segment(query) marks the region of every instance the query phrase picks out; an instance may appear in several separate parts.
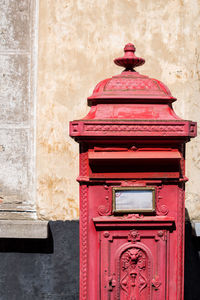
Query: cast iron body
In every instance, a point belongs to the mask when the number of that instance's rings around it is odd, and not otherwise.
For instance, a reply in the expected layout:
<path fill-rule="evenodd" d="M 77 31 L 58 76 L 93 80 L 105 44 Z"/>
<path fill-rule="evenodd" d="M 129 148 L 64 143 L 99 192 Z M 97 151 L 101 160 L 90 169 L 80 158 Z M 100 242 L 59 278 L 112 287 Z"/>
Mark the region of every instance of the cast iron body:
<path fill-rule="evenodd" d="M 85 118 L 70 123 L 70 134 L 80 145 L 80 174 L 78 178 L 80 185 L 80 300 L 123 300 L 127 299 L 134 300 L 183 299 L 184 257 L 184 239 L 185 195 L 184 188 L 186 180 L 185 173 L 185 143 L 196 136 L 196 123 L 180 119 L 172 110 L 172 102 L 176 100 L 165 85 L 159 81 L 140 74 L 134 71 L 134 67 L 144 64 L 144 60 L 135 56 L 135 48 L 131 43 L 124 47 L 125 53 L 124 57 L 115 59 L 115 64 L 126 67 L 121 74 L 102 81 L 95 87 L 92 96 L 87 99 L 91 110 Z M 118 188 L 131 189 L 149 188 L 154 189 L 154 209 L 150 211 L 137 211 L 116 213 L 113 209 L 113 191 Z"/>

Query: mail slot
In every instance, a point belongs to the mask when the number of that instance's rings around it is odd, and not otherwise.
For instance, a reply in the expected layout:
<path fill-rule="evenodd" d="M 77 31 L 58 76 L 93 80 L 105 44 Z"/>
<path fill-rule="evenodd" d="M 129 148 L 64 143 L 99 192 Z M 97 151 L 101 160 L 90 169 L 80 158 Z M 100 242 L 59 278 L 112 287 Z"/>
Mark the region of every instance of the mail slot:
<path fill-rule="evenodd" d="M 183 300 L 184 267 L 184 243 L 185 183 L 187 179 L 185 175 L 185 144 L 192 138 L 196 136 L 196 122 L 182 120 L 173 111 L 172 103 L 176 100 L 171 94 L 168 88 L 161 82 L 138 73 L 133 69 L 144 63 L 144 59 L 135 56 L 135 47 L 131 44 L 126 44 L 124 57 L 115 59 L 116 64 L 125 68 L 122 73 L 99 82 L 87 102 L 91 109 L 85 118 L 70 122 L 70 134 L 80 145 L 80 172 L 77 180 L 80 185 L 80 300 L 170 300 L 174 299 Z"/>
<path fill-rule="evenodd" d="M 179 178 L 181 171 L 181 158 L 183 161 L 183 158 L 178 150 L 174 149 L 173 151 L 150 149 L 152 150 L 145 150 L 141 149 L 138 151 L 128 151 L 108 152 L 104 151 L 100 152 L 95 152 L 91 151 L 88 153 L 89 161 L 89 169 L 90 171 L 89 176 L 92 178 Z"/>

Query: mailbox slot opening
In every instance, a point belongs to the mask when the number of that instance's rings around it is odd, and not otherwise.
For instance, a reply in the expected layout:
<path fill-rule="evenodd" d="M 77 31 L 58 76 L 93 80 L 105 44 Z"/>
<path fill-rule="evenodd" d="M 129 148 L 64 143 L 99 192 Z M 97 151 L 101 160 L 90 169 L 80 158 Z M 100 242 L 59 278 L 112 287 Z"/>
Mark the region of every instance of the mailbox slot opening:
<path fill-rule="evenodd" d="M 179 178 L 181 175 L 181 168 L 180 161 L 182 157 L 179 151 L 139 151 L 135 152 L 89 152 L 89 174 L 90 178 Z"/>

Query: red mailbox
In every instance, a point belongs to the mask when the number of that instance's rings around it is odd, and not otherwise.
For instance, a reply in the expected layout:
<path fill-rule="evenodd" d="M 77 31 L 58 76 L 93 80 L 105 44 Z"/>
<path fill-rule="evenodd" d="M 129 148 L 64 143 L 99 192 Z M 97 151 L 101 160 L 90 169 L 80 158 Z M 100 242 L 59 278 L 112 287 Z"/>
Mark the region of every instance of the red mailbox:
<path fill-rule="evenodd" d="M 143 64 L 145 60 L 134 55 L 135 47 L 131 44 L 127 44 L 124 49 L 125 53 L 124 57 L 115 59 L 116 64 L 125 68 L 121 74 L 102 81 L 97 85 L 88 100 L 91 110 L 85 118 L 70 123 L 70 134 L 80 145 L 80 174 L 78 178 L 80 185 L 80 300 L 87 300 L 165 300 L 183 300 L 184 254 L 184 220 L 185 216 L 184 187 L 187 180 L 185 176 L 185 143 L 196 136 L 196 123 L 180 119 L 173 111 L 172 103 L 176 100 L 165 85 L 159 81 L 140 74 L 133 69 Z"/>

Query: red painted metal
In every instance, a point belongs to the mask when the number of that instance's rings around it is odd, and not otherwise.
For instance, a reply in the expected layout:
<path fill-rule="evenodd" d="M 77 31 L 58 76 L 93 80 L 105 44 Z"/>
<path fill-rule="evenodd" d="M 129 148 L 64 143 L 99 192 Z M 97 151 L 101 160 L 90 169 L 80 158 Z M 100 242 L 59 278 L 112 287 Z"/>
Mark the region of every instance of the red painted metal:
<path fill-rule="evenodd" d="M 126 68 L 121 74 L 102 81 L 95 88 L 92 95 L 88 99 L 88 103 L 91 108 L 87 116 L 83 119 L 70 122 L 70 134 L 80 145 L 80 173 L 78 179 L 80 186 L 80 300 L 128 300 L 183 300 L 184 254 L 184 186 L 187 179 L 185 175 L 185 143 L 196 136 L 197 131 L 196 122 L 183 120 L 174 113 L 171 103 L 176 100 L 165 85 L 159 81 L 135 72 L 134 68 L 145 63 L 144 59 L 135 57 L 135 47 L 131 44 L 127 44 L 124 49 L 125 53 L 124 57 L 115 59 L 116 64 Z M 113 196 L 112 190 L 117 187 L 155 187 L 155 209 L 152 213 L 142 212 L 114 214 L 112 206 Z"/>
<path fill-rule="evenodd" d="M 88 153 L 89 160 L 99 160 L 104 161 L 102 160 L 122 159 L 126 159 L 130 160 L 135 159 L 145 159 L 143 160 L 156 159 L 181 159 L 181 155 L 179 151 L 177 150 L 173 151 L 138 151 L 134 152 L 126 151 L 128 152 L 121 151 L 123 152 L 117 151 L 119 152 L 89 152 L 89 155 Z"/>

